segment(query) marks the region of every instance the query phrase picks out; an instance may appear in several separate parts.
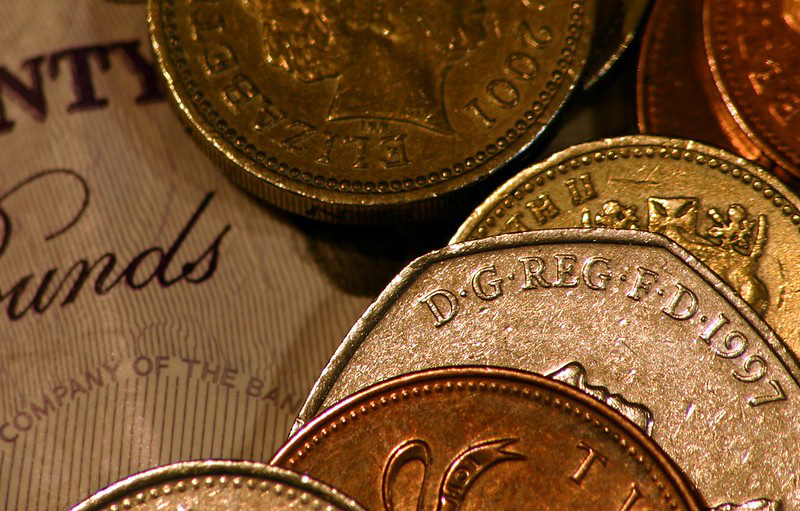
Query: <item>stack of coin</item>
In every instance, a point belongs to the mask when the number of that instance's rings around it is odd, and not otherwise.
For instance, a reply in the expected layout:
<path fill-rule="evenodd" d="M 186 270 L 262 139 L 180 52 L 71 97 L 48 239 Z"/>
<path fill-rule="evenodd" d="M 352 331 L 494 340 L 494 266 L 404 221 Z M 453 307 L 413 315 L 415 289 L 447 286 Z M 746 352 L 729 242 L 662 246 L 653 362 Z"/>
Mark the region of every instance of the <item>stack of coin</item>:
<path fill-rule="evenodd" d="M 800 343 L 800 200 L 792 190 L 800 176 L 800 142 L 795 135 L 800 96 L 792 49 L 800 40 L 800 1 L 723 0 L 147 0 L 147 25 L 155 59 L 150 64 L 130 41 L 57 52 L 49 60 L 51 79 L 70 58 L 77 92 L 68 112 L 105 104 L 92 82 L 91 55 L 105 72 L 115 51 L 140 73 L 143 103 L 165 99 L 175 111 L 141 127 L 139 118 L 125 115 L 144 178 L 124 168 L 115 180 L 65 169 L 13 175 L 0 194 L 0 256 L 5 256 L 21 214 L 3 202 L 36 184 L 60 182 L 81 211 L 57 204 L 61 226 L 43 229 L 45 242 L 66 239 L 89 206 L 93 182 L 111 182 L 122 208 L 92 220 L 103 233 L 142 223 L 175 234 L 169 243 L 142 235 L 128 265 L 118 270 L 116 252 L 92 258 L 65 249 L 15 251 L 0 278 L 0 295 L 12 340 L 1 353 L 0 506 L 10 509 L 72 509 L 76 511 L 262 509 L 361 510 L 557 509 L 771 511 L 798 509 Z M 583 129 L 594 141 L 571 135 L 559 115 L 594 108 L 619 84 L 636 87 L 639 134 Z M 400 267 L 361 253 L 342 258 L 352 240 L 383 230 L 387 239 L 403 233 L 403 268 L 377 297 L 370 286 L 338 284 L 367 265 L 393 275 Z M 30 81 L 0 66 L 0 85 L 42 116 L 47 110 L 39 67 L 44 56 L 24 61 Z M 69 309 L 86 287 L 101 297 L 120 285 L 139 293 L 98 311 Z M 175 229 L 169 214 L 194 200 L 202 187 L 199 203 Z M 54 255 L 58 269 L 17 270 Z M 332 346 L 372 298 L 376 298 L 331 355 Z M 639 61 L 636 81 L 611 71 Z M 14 128 L 0 100 L 0 135 Z M 63 337 L 64 356 L 51 352 L 53 332 Z M 548 150 L 546 141 L 557 134 L 568 149 Z M 28 326 L 33 314 L 48 315 L 44 327 Z M 174 163 L 175 169 L 150 169 L 152 160 Z M 645 27 L 639 58 L 634 53 L 639 27 Z M 82 136 L 65 136 L 82 156 Z M 109 138 L 124 140 L 118 118 Z M 337 253 L 331 240 L 352 235 Z M 103 131 L 86 122 L 75 133 Z M 169 300 L 153 293 L 176 286 Z M 88 333 L 86 321 L 106 325 Z M 167 179 L 160 187 L 138 181 Z"/>

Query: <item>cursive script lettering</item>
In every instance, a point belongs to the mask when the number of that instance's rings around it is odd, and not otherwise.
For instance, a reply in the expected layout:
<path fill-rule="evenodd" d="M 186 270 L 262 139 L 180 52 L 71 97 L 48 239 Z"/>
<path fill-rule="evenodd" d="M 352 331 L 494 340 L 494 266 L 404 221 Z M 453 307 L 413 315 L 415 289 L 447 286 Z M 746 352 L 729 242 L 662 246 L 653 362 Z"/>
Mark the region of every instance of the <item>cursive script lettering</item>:
<path fill-rule="evenodd" d="M 158 246 L 148 247 L 127 259 L 111 251 L 94 258 L 82 258 L 67 267 L 56 266 L 41 272 L 32 272 L 16 279 L 6 285 L 0 284 L 0 304 L 11 321 L 20 320 L 30 312 L 42 314 L 55 304 L 63 307 L 75 302 L 87 287 L 98 296 L 104 295 L 121 286 L 136 290 L 152 285 L 168 288 L 180 282 L 199 284 L 211 278 L 217 269 L 222 241 L 231 228 L 230 224 L 223 226 L 199 254 L 187 254 L 183 244 L 195 233 L 195 229 L 212 200 L 215 193 L 208 193 L 188 220 L 166 248 Z M 84 193 L 83 200 L 76 215 L 72 217 L 58 230 L 45 236 L 44 243 L 49 242 L 74 228 L 88 208 L 90 191 L 87 182 L 83 177 L 71 170 L 48 170 L 31 176 L 12 187 L 0 197 L 0 260 L 12 242 L 15 233 L 10 216 L 4 207 L 4 201 L 21 190 L 29 188 L 42 181 L 58 176 L 73 179 L 80 185 Z"/>

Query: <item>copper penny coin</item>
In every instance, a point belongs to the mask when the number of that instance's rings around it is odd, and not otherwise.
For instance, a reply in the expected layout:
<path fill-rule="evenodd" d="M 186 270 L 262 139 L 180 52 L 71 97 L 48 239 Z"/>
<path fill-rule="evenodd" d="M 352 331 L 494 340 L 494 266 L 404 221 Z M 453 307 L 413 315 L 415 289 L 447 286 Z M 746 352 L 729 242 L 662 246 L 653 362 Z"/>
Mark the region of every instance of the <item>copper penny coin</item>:
<path fill-rule="evenodd" d="M 733 119 L 718 92 L 706 60 L 702 34 L 702 3 L 696 0 L 658 0 L 655 5 L 647 25 L 639 61 L 637 81 L 637 101 L 639 126 L 642 133 L 683 137 L 701 141 L 735 152 L 747 158 L 769 165 L 760 149 L 751 142 Z"/>
<path fill-rule="evenodd" d="M 117 511 L 121 510 L 140 511 L 231 511 L 284 511 L 288 509 L 299 511 L 365 511 L 355 501 L 336 490 L 307 476 L 284 469 L 251 462 L 210 460 L 177 463 L 157 468 L 132 476 L 101 491 L 75 507 L 70 511 Z"/>
<path fill-rule="evenodd" d="M 250 192 L 282 208 L 317 219 L 354 223 L 396 221 L 398 212 L 410 218 L 431 216 L 443 209 L 443 199 L 490 175 L 538 138 L 574 88 L 584 66 L 594 25 L 595 0 L 506 1 L 502 0 L 319 0 L 312 2 L 276 0 L 232 0 L 228 1 L 150 0 L 149 9 L 151 40 L 171 95 L 190 131 L 238 184 Z"/>
<path fill-rule="evenodd" d="M 389 380 L 344 399 L 305 427 L 276 454 L 272 463 L 312 475 L 348 492 L 370 509 L 465 510 L 497 509 L 550 510 L 630 510 L 634 509 L 699 510 L 703 506 L 675 465 L 642 431 L 604 404 L 567 385 L 530 373 L 490 367 L 435 368 Z"/>
<path fill-rule="evenodd" d="M 782 167 L 796 175 L 800 175 L 800 70 L 800 5 L 797 0 L 707 0 L 704 5 L 703 23 L 707 56 L 717 87 L 734 119 L 755 144 Z"/>

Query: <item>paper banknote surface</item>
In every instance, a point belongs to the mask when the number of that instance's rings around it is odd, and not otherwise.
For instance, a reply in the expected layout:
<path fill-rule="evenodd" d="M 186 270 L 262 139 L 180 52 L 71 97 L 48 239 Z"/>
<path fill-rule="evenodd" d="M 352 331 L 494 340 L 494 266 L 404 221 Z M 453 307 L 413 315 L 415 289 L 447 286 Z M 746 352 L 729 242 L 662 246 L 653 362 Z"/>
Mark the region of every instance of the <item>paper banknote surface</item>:
<path fill-rule="evenodd" d="M 175 461 L 208 458 L 267 460 L 282 443 L 303 400 L 332 352 L 373 298 L 406 261 L 447 241 L 463 218 L 445 219 L 420 236 L 419 228 L 336 228 L 294 218 L 258 203 L 228 182 L 183 130 L 159 83 L 147 37 L 143 2 L 51 1 L 44 4 L 0 3 L 3 51 L 0 60 L 0 508 L 10 510 L 62 510 L 127 475 Z M 620 130 L 600 110 L 573 116 L 552 144 L 557 147 Z"/>
<path fill-rule="evenodd" d="M 343 292 L 317 264 L 309 239 L 289 217 L 260 205 L 227 181 L 183 131 L 157 81 L 147 37 L 144 5 L 96 1 L 55 1 L 34 5 L 8 1 L 0 6 L 4 48 L 0 63 L 0 510 L 64 510 L 97 490 L 132 473 L 170 462 L 201 458 L 268 459 L 284 439 L 302 401 L 328 357 L 371 300 Z"/>

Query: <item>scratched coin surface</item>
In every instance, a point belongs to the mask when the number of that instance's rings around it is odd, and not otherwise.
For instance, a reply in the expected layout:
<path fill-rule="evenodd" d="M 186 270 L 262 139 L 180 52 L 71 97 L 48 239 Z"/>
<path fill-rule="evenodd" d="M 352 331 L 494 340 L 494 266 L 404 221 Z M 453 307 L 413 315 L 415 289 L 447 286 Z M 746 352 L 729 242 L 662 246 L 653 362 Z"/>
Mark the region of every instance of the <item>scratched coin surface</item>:
<path fill-rule="evenodd" d="M 584 89 L 589 89 L 610 70 L 635 39 L 650 4 L 652 0 L 603 0 L 598 3 L 596 19 L 596 25 L 582 81 Z"/>
<path fill-rule="evenodd" d="M 650 231 L 665 235 L 691 252 L 720 276 L 760 314 L 796 353 L 800 348 L 800 274 L 796 269 L 800 267 L 800 199 L 771 174 L 754 164 L 724 151 L 694 142 L 654 137 L 634 136 L 597 141 L 572 147 L 526 169 L 507 182 L 480 205 L 460 228 L 452 241 L 461 241 L 505 233 L 543 228 L 594 227 Z"/>
<path fill-rule="evenodd" d="M 345 222 L 395 221 L 398 211 L 413 217 L 431 215 L 442 207 L 441 198 L 487 176 L 532 143 L 546 127 L 577 82 L 585 61 L 594 24 L 595 0 L 512 1 L 496 0 L 426 0 L 336 1 L 235 0 L 199 2 L 184 0 L 152 0 L 149 5 L 150 30 L 156 55 L 171 94 L 190 130 L 223 166 L 234 181 L 256 195 L 283 208 L 318 219 Z"/>
<path fill-rule="evenodd" d="M 647 24 L 639 58 L 637 81 L 637 109 L 639 126 L 642 133 L 686 138 L 700 141 L 732 151 L 746 158 L 768 165 L 761 150 L 751 142 L 732 117 L 717 89 L 706 58 L 702 29 L 702 2 L 695 0 L 660 0 L 655 2 Z"/>
<path fill-rule="evenodd" d="M 189 511 L 284 511 L 288 510 L 365 511 L 355 501 L 336 490 L 309 477 L 288 470 L 256 463 L 212 460 L 177 463 L 161 467 L 132 476 L 101 491 L 75 507 L 70 511 L 116 511 L 122 509 L 136 511 L 160 511 L 164 510 Z"/>
<path fill-rule="evenodd" d="M 416 260 L 403 270 L 354 326 L 314 386 L 293 431 L 326 408 L 357 391 L 384 380 L 414 371 L 453 365 L 496 365 L 543 374 L 568 382 L 616 408 L 649 433 L 682 468 L 711 505 L 754 503 L 796 509 L 800 503 L 800 490 L 794 467 L 799 466 L 800 408 L 799 366 L 773 332 L 737 295 L 695 257 L 661 235 L 639 231 L 571 229 L 527 232 L 450 246 Z M 439 427 L 450 427 L 443 417 Z"/>
<path fill-rule="evenodd" d="M 703 19 L 706 51 L 716 84 L 736 122 L 759 147 L 782 167 L 800 177 L 800 79 L 800 56 L 796 50 L 800 45 L 800 3 L 796 0 L 709 0 L 704 2 L 704 14 Z"/>
<path fill-rule="evenodd" d="M 552 510 L 630 510 L 634 509 L 699 510 L 703 507 L 678 469 L 646 434 L 610 408 L 568 385 L 530 373 L 489 367 L 435 369 L 392 379 L 355 395 L 333 407 L 293 437 L 274 457 L 272 463 L 307 473 L 345 490 L 370 509 L 408 509 L 445 511 L 495 509 Z"/>

